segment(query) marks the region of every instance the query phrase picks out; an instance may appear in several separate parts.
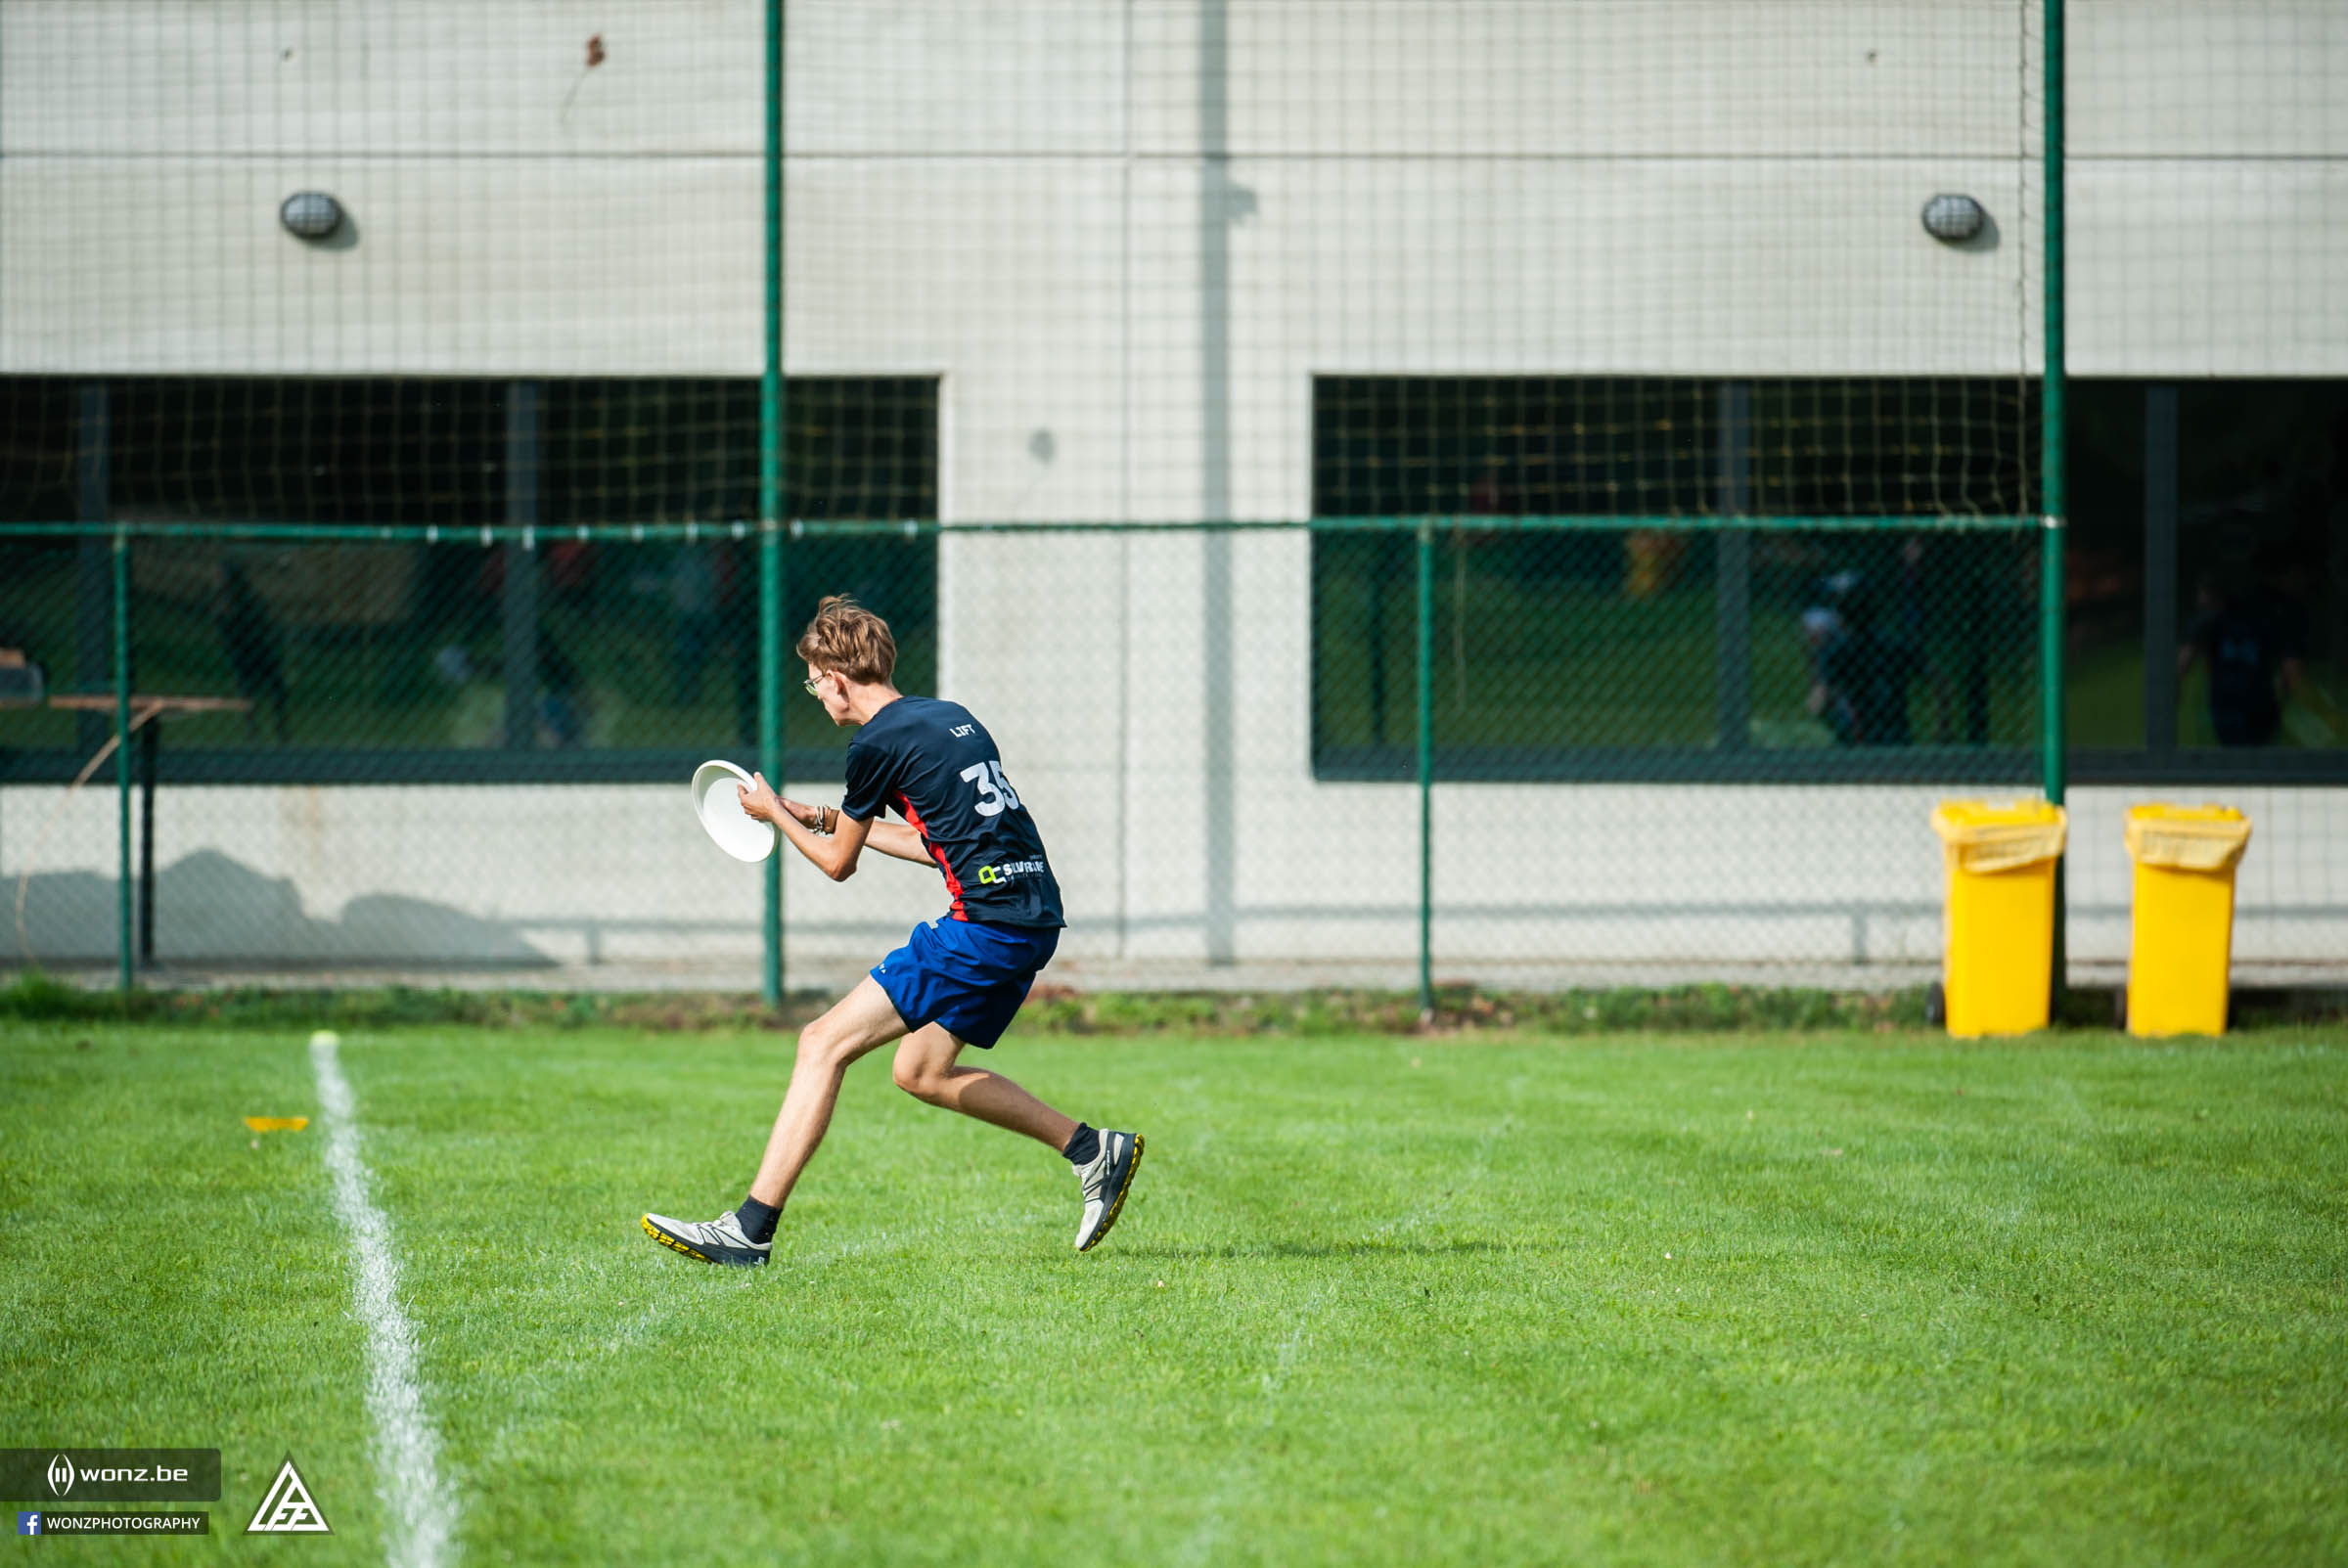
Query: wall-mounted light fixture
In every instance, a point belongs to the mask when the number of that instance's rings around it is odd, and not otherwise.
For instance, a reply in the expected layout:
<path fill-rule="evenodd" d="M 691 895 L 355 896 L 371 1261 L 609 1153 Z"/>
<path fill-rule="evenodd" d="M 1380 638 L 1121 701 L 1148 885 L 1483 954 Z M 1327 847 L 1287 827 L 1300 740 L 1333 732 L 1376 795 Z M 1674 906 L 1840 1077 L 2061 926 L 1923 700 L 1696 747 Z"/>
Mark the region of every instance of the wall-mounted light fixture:
<path fill-rule="evenodd" d="M 285 200 L 280 208 L 281 223 L 292 234 L 306 241 L 323 241 L 334 235 L 343 221 L 343 210 L 333 196 L 320 192 L 306 191 L 295 193 Z"/>
<path fill-rule="evenodd" d="M 1964 194 L 1944 193 L 1931 197 L 1922 209 L 1921 220 L 1924 228 L 1933 238 L 1952 244 L 1960 244 L 1976 238 L 1987 224 L 1987 214 L 1979 202 L 1972 198 Z"/>

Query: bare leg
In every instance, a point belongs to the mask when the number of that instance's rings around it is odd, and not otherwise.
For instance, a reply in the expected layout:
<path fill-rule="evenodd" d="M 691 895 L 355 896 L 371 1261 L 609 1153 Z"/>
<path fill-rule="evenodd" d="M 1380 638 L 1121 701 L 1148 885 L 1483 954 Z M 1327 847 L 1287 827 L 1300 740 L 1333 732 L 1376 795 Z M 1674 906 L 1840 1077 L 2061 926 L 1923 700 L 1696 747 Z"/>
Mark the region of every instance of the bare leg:
<path fill-rule="evenodd" d="M 940 1025 L 930 1024 L 904 1037 L 895 1055 L 892 1076 L 898 1087 L 926 1101 L 1038 1140 L 1057 1152 L 1064 1148 L 1079 1124 L 1036 1098 L 1009 1078 L 988 1070 L 954 1064 L 965 1045 Z"/>
<path fill-rule="evenodd" d="M 780 1209 L 828 1130 L 845 1068 L 860 1056 L 905 1034 L 906 1026 L 883 990 L 867 974 L 845 998 L 800 1032 L 794 1065 L 786 1096 L 748 1195 Z"/>

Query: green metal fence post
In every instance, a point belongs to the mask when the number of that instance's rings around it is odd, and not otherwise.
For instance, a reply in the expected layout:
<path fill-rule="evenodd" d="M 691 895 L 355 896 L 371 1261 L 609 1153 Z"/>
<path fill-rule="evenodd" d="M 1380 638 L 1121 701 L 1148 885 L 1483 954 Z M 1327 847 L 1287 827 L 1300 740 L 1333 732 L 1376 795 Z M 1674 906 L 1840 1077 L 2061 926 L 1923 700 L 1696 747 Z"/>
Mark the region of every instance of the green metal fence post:
<path fill-rule="evenodd" d="M 2045 203 L 2044 359 L 2042 374 L 2042 558 L 2040 638 L 2043 784 L 2048 802 L 2062 805 L 2066 788 L 2064 661 L 2064 551 L 2066 527 L 2064 288 L 2064 104 L 2063 0 L 2044 0 L 2044 166 Z M 2064 988 L 2067 957 L 2066 895 L 2063 862 L 2056 863 L 2054 922 L 2053 1000 L 2057 1006 Z"/>
<path fill-rule="evenodd" d="M 769 0 L 766 9 L 766 78 L 764 170 L 764 358 L 760 401 L 759 562 L 759 769 L 779 793 L 784 784 L 782 721 L 782 527 L 784 509 L 784 397 L 782 365 L 784 0 Z M 779 1005 L 784 991 L 782 850 L 781 846 L 764 862 L 762 997 L 767 1006 Z"/>
<path fill-rule="evenodd" d="M 1422 518 L 1417 529 L 1417 752 L 1419 802 L 1419 1003 L 1422 1020 L 1431 1020 L 1433 1004 L 1431 980 L 1432 868 L 1431 805 L 1433 731 L 1432 714 L 1433 669 L 1433 521 Z"/>
<path fill-rule="evenodd" d="M 133 876 L 131 824 L 132 762 L 129 742 L 130 649 L 128 622 L 129 544 L 127 534 L 117 530 L 113 541 L 113 663 L 114 694 L 114 738 L 116 768 L 118 851 L 117 865 L 118 963 L 119 987 L 126 997 L 134 987 L 133 910 Z"/>
<path fill-rule="evenodd" d="M 780 667 L 783 656 L 781 532 L 770 522 L 762 527 L 759 543 L 759 768 L 778 793 L 784 788 Z M 782 843 L 762 864 L 764 880 L 761 995 L 768 1007 L 781 1003 L 784 982 L 782 870 L 788 845 Z"/>

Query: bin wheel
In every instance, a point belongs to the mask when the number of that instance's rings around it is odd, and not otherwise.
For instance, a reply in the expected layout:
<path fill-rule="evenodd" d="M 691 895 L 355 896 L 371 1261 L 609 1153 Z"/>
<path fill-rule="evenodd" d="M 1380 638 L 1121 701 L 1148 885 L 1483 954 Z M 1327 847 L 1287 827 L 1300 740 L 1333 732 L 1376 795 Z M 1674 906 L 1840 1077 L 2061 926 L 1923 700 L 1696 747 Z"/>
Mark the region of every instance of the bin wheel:
<path fill-rule="evenodd" d="M 1931 1027 L 1945 1027 L 1947 1019 L 1945 989 L 1942 982 L 1934 981 L 1928 986 L 1925 1001 L 1925 1020 Z"/>

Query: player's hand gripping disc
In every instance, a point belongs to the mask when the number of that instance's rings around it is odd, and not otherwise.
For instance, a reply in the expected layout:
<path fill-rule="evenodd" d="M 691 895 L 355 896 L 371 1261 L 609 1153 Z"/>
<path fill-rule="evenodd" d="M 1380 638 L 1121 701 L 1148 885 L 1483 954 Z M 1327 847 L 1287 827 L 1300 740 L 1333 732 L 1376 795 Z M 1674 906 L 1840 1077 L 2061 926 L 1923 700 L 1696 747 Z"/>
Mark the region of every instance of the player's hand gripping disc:
<path fill-rule="evenodd" d="M 707 833 L 725 853 L 745 862 L 762 861 L 774 851 L 778 835 L 772 825 L 745 814 L 737 787 L 751 787 L 752 776 L 728 761 L 712 759 L 697 768 L 690 785 L 696 813 Z"/>

